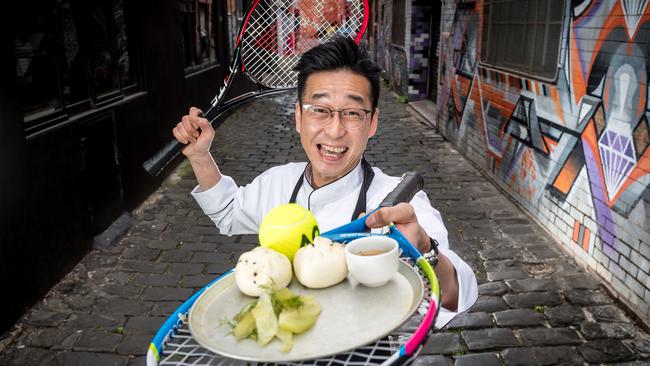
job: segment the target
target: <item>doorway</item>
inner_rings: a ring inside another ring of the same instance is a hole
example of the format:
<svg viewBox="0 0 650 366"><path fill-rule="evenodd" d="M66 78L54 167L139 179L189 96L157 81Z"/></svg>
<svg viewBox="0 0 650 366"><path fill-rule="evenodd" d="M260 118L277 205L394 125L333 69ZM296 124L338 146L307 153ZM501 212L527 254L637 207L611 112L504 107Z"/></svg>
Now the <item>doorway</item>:
<svg viewBox="0 0 650 366"><path fill-rule="evenodd" d="M438 89L439 55L440 28L441 6L441 1L435 1L432 6L430 26L431 26L430 31L431 38L430 39L430 48L429 63L428 88L427 97L435 103L437 101Z"/></svg>

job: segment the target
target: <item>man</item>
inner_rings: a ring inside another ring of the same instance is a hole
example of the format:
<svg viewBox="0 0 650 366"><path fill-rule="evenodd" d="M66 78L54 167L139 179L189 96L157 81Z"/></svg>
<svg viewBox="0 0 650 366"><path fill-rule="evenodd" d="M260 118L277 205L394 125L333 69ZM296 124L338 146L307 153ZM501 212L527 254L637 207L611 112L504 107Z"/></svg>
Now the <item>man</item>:
<svg viewBox="0 0 650 366"><path fill-rule="evenodd" d="M298 73L298 101L295 106L295 124L309 163L292 163L274 167L261 174L245 187L238 187L230 177L221 174L209 151L215 133L208 121L201 117L201 111L192 107L173 130L174 136L181 142L188 145L182 152L190 162L199 183L192 194L206 214L212 219L223 234L256 233L263 218L273 207L290 202L295 202L309 209L316 217L322 232L335 228L378 206L383 199L399 182L399 178L386 175L379 169L370 167L363 157L367 142L376 132L379 114L380 68L370 59L369 54L348 38L339 38L314 48L302 56L295 69ZM446 229L438 211L432 207L425 193L420 190L411 202L381 209L367 218L366 224L372 228L381 228L393 222L422 253L432 251L431 243L439 242L439 259L435 268L442 290L442 308L435 325L441 328L458 313L467 310L478 297L476 279L470 267L449 248Z"/></svg>

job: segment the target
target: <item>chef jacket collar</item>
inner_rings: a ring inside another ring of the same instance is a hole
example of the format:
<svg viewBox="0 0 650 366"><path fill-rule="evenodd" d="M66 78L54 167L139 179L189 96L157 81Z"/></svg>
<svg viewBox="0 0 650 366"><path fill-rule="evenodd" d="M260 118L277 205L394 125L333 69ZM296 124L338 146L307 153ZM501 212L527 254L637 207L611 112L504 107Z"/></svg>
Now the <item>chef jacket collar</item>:
<svg viewBox="0 0 650 366"><path fill-rule="evenodd" d="M334 181L320 187L314 188L311 182L311 163L305 167L304 176L308 183L306 186L304 183L302 189L306 189L305 193L308 195L308 210L312 206L321 206L338 200L354 192L358 192L362 185L364 176L361 159L360 159L357 165L348 173Z"/></svg>

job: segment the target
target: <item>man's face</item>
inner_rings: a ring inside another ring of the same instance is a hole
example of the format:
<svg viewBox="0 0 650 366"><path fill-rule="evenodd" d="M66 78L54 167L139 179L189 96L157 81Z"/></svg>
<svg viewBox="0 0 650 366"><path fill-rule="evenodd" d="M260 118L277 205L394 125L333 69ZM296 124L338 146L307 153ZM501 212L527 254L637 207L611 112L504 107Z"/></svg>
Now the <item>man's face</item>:
<svg viewBox="0 0 650 366"><path fill-rule="evenodd" d="M372 116L368 114L360 127L355 129L345 127L341 122L338 112L326 123L318 123L311 118L309 113L302 110L297 102L296 107L296 130L300 135L302 145L311 163L312 168L312 184L319 187L329 183L343 176L352 170L358 163L365 149L368 139L376 133L378 120L378 109ZM303 98L303 104L317 105L339 110L347 108L359 108L368 110L372 108L370 83L366 78L347 70L315 72L307 78Z"/></svg>

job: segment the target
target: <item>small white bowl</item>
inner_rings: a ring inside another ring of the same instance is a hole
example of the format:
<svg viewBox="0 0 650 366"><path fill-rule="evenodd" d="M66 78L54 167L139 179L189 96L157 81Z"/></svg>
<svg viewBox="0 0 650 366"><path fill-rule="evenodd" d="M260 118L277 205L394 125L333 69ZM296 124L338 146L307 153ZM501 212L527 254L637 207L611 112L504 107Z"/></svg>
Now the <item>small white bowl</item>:
<svg viewBox="0 0 650 366"><path fill-rule="evenodd" d="M346 260L349 274L353 279L366 286L371 287L379 287L391 280L398 270L399 262L399 247L397 241L389 237L383 236L371 236L357 239L356 239L345 245Z"/></svg>

